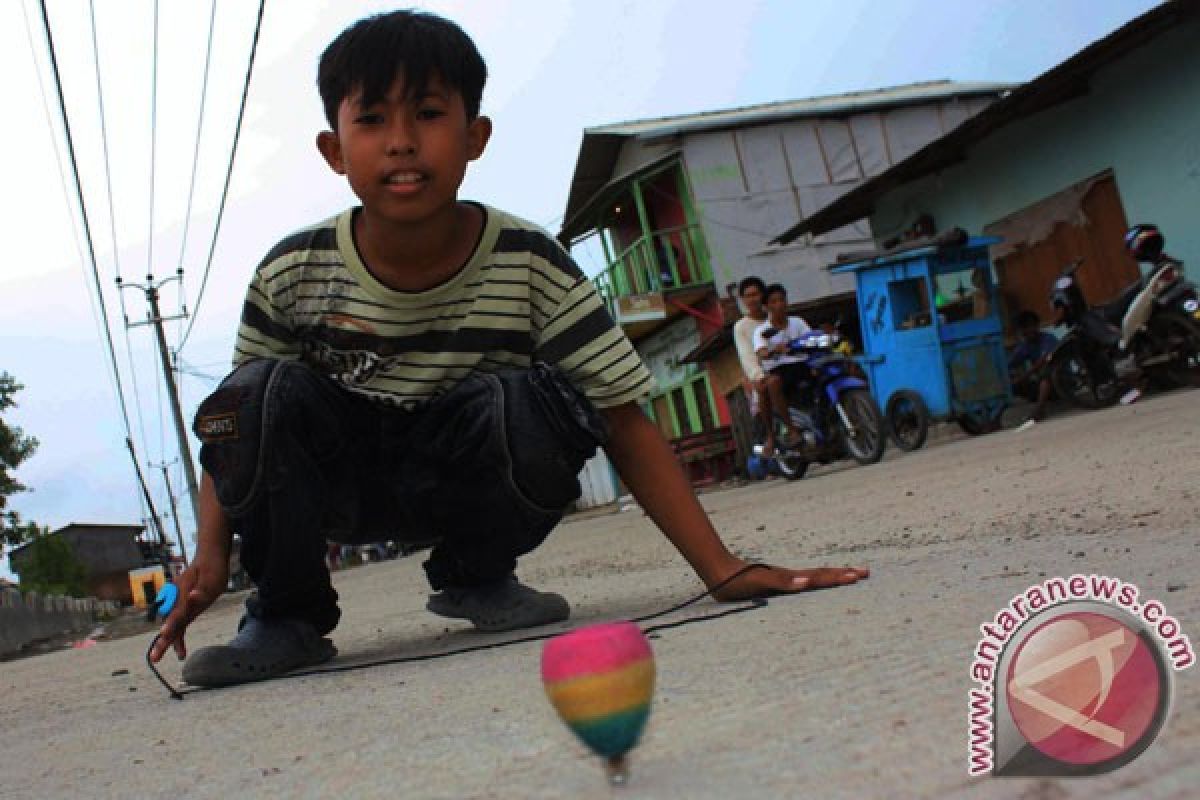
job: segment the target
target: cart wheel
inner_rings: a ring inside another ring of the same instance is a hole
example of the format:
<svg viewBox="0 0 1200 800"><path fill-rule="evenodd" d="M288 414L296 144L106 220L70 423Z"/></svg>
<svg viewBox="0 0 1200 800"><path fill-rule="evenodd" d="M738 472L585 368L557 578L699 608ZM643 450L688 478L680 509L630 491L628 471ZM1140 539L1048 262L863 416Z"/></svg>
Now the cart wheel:
<svg viewBox="0 0 1200 800"><path fill-rule="evenodd" d="M994 408L984 408L960 414L956 420L961 428L970 435L982 435L996 431L1001 428L1001 418L1008 404L1002 404Z"/></svg>
<svg viewBox="0 0 1200 800"><path fill-rule="evenodd" d="M911 390L899 390L890 397L887 404L886 419L891 437L896 446L905 451L912 451L921 448L927 439L929 424L929 415L928 408L919 394Z"/></svg>

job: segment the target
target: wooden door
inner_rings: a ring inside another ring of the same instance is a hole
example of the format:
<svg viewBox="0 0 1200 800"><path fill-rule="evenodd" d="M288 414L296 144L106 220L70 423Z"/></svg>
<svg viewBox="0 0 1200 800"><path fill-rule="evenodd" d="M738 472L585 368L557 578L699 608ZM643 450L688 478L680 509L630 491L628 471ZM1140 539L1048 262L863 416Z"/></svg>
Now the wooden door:
<svg viewBox="0 0 1200 800"><path fill-rule="evenodd" d="M1053 282L1068 263L1082 257L1084 261L1076 276L1089 304L1098 305L1109 301L1140 276L1137 264L1124 250L1123 238L1128 226L1115 181L1111 174L1093 182L1079 204L1080 212L1069 221L1058 221L1048 236L1031 244L1016 243L1018 249L995 261L1001 294L1005 304L1005 330L1012 334L1012 319L1023 309L1033 309L1046 324L1052 313L1049 298ZM1039 204L1010 218L1040 213Z"/></svg>

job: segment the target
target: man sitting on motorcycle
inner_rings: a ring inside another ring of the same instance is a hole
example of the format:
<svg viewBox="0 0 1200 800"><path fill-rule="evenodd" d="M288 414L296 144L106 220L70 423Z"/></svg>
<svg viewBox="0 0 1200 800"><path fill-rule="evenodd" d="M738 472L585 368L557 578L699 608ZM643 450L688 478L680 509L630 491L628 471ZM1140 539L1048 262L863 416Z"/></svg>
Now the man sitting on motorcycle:
<svg viewBox="0 0 1200 800"><path fill-rule="evenodd" d="M1020 338L1009 359L1009 367L1014 393L1028 398L1034 405L1029 417L1018 430L1023 430L1044 419L1046 407L1052 395L1052 387L1046 366L1059 341L1055 336L1041 329L1040 320L1035 311L1025 309L1015 319Z"/></svg>
<svg viewBox="0 0 1200 800"><path fill-rule="evenodd" d="M767 285L765 293L767 318L755 331L753 339L755 351L767 375L774 376L779 380L768 380L767 387L771 406L783 421L790 442L801 441L801 436L788 411L784 385L804 383L808 376L808 369L798 358L788 354L790 342L811 331L805 320L798 316L788 316L787 290L780 284Z"/></svg>
<svg viewBox="0 0 1200 800"><path fill-rule="evenodd" d="M757 328L767 320L767 313L764 305L766 284L758 276L749 276L742 279L737 286L738 295L746 315L736 322L733 329L733 338L744 376L744 389L752 415L758 418L765 432L763 445L766 453L772 453L775 448L774 426L772 420L772 411L770 383L779 383L779 377L766 374L755 351L754 334Z"/></svg>

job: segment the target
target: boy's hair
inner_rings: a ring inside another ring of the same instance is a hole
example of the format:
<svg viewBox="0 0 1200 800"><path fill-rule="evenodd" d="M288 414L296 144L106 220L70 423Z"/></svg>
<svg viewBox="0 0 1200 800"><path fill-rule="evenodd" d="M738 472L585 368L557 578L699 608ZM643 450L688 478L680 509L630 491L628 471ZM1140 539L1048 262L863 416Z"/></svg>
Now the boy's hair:
<svg viewBox="0 0 1200 800"><path fill-rule="evenodd" d="M747 276L740 281L737 286L737 292L739 297L744 294L746 289L750 287L756 287L764 296L766 292L766 286L763 280L756 276Z"/></svg>
<svg viewBox="0 0 1200 800"><path fill-rule="evenodd" d="M403 77L408 100L427 90L431 80L436 78L461 95L468 121L478 116L487 73L485 63L471 39L457 24L437 15L420 11L402 10L363 18L346 29L328 46L320 58L317 82L328 124L336 131L338 110L343 100L357 91L361 92L361 105L365 107L382 100L398 78Z"/></svg>
<svg viewBox="0 0 1200 800"><path fill-rule="evenodd" d="M1031 310L1027 309L1018 313L1015 320L1016 326L1020 331L1030 327L1040 327L1040 319L1037 313Z"/></svg>
<svg viewBox="0 0 1200 800"><path fill-rule="evenodd" d="M786 301L787 296L787 290L781 283L774 283L766 286L764 293L764 301L769 301L771 297L777 294L782 294Z"/></svg>

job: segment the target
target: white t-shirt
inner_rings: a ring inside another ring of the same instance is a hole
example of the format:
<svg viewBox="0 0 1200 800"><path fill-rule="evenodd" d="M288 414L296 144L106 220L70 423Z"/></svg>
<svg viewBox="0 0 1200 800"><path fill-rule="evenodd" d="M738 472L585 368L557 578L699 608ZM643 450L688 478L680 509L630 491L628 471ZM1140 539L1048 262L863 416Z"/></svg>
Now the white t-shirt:
<svg viewBox="0 0 1200 800"><path fill-rule="evenodd" d="M769 320L759 325L755 330L753 338L755 352L764 348L771 348L780 344L785 344L791 340L798 338L811 330L807 323L801 317L789 316L786 330L780 330L769 338L764 336L764 332L773 326ZM773 354L761 359L763 369L769 371L779 366L800 361L794 356Z"/></svg>
<svg viewBox="0 0 1200 800"><path fill-rule="evenodd" d="M760 381L764 376L764 370L757 356L754 341L754 334L763 321L744 316L735 323L733 330L733 335L738 357L744 374L751 382Z"/></svg>

